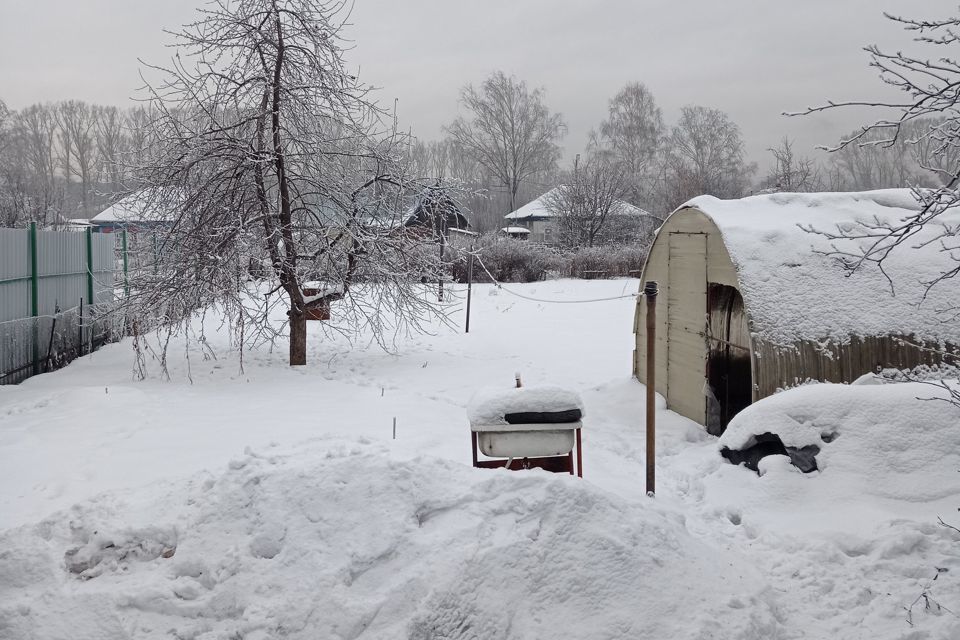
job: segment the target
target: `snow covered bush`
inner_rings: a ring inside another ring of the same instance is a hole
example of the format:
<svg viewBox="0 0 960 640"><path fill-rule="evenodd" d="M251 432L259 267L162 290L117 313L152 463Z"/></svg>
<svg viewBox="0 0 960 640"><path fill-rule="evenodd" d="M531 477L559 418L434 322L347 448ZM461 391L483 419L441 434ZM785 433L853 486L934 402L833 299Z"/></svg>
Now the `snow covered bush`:
<svg viewBox="0 0 960 640"><path fill-rule="evenodd" d="M642 245L628 245L617 247L595 247L583 248L570 254L570 275L575 278L612 277L639 277L648 252L648 246Z"/></svg>
<svg viewBox="0 0 960 640"><path fill-rule="evenodd" d="M627 245L615 247L596 247L565 251L526 241L489 235L479 239L474 248L482 263L498 282L530 282L553 278L570 277L584 279L639 276L648 252L648 245ZM467 253L465 249L453 263L453 278L459 282L467 282ZM489 281L489 277L478 261L474 266L474 281L481 282Z"/></svg>
<svg viewBox="0 0 960 640"><path fill-rule="evenodd" d="M568 262L558 252L543 246L509 238L488 235L480 238L475 247L479 260L474 266L474 281L489 281L490 275L499 282L532 282L546 279L550 277L561 277L568 274ZM455 280L466 282L467 255L463 252L454 267Z"/></svg>

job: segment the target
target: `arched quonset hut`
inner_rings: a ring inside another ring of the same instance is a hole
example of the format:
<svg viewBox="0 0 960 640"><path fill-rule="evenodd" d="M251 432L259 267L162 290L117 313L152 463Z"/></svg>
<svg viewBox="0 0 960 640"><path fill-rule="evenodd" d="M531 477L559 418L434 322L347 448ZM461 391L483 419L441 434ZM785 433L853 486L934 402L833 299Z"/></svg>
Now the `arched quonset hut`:
<svg viewBox="0 0 960 640"><path fill-rule="evenodd" d="M875 264L867 264L850 276L833 255L831 241L806 229L836 232L840 224L851 230L898 221L920 209L910 190L884 190L860 193L772 194L727 201L708 196L697 197L674 211L658 231L643 272L643 281L657 281L660 287L657 309L656 388L673 410L708 427L710 433L720 433L734 414L754 401L808 380L850 382L878 367L904 369L941 363L943 349L955 353L960 342L960 319L944 320L943 310L956 309L960 298L960 278L943 281L924 298L924 283L959 265L960 251L945 251L939 242L915 249L938 231L932 224L890 255L884 266L894 288ZM644 383L646 375L645 300L640 296L636 312L634 373ZM936 220L960 225L960 215L948 211ZM841 250L856 249L855 240L844 240L836 246Z"/></svg>

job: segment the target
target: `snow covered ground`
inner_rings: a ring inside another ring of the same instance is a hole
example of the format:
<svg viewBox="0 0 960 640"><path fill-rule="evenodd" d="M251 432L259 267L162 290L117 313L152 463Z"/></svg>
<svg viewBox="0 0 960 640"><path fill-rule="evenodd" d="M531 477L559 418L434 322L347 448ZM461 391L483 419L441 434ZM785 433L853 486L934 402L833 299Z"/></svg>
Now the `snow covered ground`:
<svg viewBox="0 0 960 640"><path fill-rule="evenodd" d="M476 287L470 335L438 325L435 334L399 339L394 354L321 334L311 323L310 366L292 370L284 364L285 348L245 353L243 368L212 320L207 335L216 360L191 351L188 367L182 342L173 342L168 382L153 363L149 380L134 382L130 344L112 345L57 372L0 389L0 639L241 638L714 638L721 639L852 638L960 638L960 534L936 521L960 524L959 415L946 405L915 399L926 388L903 385L863 388L814 386L782 394L743 413L727 439L794 425L806 437L832 419L839 437L823 447L821 471L803 475L780 458L763 461L764 476L723 461L717 441L691 422L663 409L658 414L658 492L655 500L643 496L643 386L631 378L633 299L579 305L535 303L483 285ZM466 405L477 388L512 384L518 370L527 385L555 384L579 392L586 407L583 480L561 475L471 469ZM531 297L568 300L612 297L637 291L637 280L557 281L509 287Z"/></svg>

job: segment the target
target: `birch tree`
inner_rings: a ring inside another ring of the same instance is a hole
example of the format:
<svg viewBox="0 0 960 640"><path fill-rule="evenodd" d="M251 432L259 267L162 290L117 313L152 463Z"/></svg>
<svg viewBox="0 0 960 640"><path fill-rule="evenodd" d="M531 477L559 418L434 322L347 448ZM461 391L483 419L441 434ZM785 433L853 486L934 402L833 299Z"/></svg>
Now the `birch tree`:
<svg viewBox="0 0 960 640"><path fill-rule="evenodd" d="M687 106L682 108L680 118L665 143L662 180L665 184L665 192L671 209L692 197L707 194L722 198L738 198L745 194L756 166L746 161L744 144L739 127L722 111L700 106Z"/></svg>
<svg viewBox="0 0 960 640"><path fill-rule="evenodd" d="M654 161L662 145L666 131L661 111L649 89L642 83L634 82L628 84L609 101L608 116L601 124L598 133L593 136L595 145L603 149L609 150L620 165L620 171L629 183L626 199L636 206L646 206L651 194Z"/></svg>
<svg viewBox="0 0 960 640"><path fill-rule="evenodd" d="M516 209L518 192L523 183L538 173L554 169L561 155L559 143L566 131L566 126L561 115L550 111L544 103L544 90L538 89L529 90L525 82L496 71L478 87L469 84L461 90L460 101L469 115L457 118L446 130L456 145L492 174L508 192L510 211Z"/></svg>

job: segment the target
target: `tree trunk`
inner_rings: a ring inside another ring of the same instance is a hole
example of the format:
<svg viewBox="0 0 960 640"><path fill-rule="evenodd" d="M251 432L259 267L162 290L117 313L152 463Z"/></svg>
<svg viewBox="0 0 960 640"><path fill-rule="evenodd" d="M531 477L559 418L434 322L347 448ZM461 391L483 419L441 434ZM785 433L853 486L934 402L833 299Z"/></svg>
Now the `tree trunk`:
<svg viewBox="0 0 960 640"><path fill-rule="evenodd" d="M289 351L289 363L291 366L306 365L306 347L307 325L306 315L303 313L298 313L293 309L289 313L290 346Z"/></svg>

